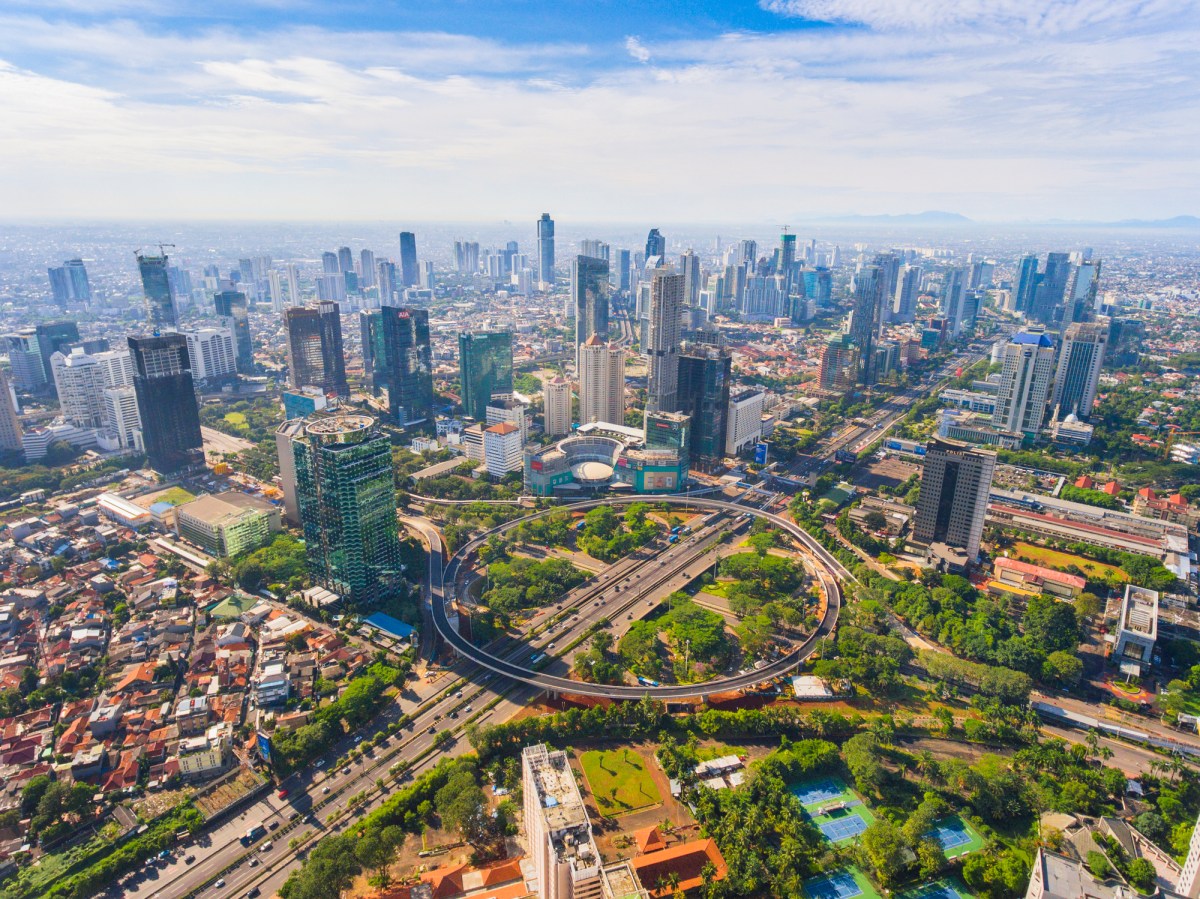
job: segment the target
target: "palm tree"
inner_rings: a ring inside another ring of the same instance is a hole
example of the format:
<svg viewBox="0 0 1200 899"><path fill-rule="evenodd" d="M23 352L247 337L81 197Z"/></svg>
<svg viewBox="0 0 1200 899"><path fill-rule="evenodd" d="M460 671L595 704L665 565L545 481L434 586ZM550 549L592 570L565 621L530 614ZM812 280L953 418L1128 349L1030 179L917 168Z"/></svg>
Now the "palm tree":
<svg viewBox="0 0 1200 899"><path fill-rule="evenodd" d="M935 779L939 773L939 766L937 761L929 750L922 750L917 754L916 764L916 768L919 773L931 779Z"/></svg>

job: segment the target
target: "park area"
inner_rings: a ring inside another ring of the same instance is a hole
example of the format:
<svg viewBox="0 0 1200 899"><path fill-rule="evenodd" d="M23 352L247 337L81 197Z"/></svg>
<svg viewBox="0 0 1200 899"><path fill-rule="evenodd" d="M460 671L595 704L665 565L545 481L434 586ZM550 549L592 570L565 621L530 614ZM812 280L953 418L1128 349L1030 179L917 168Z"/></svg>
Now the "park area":
<svg viewBox="0 0 1200 899"><path fill-rule="evenodd" d="M1012 555L1023 561L1059 570L1066 571L1073 567L1079 569L1088 580L1097 581L1109 580L1118 583L1128 582L1128 575L1120 568L1109 564L1091 560L1081 556L1023 542L1016 542L1012 548Z"/></svg>
<svg viewBox="0 0 1200 899"><path fill-rule="evenodd" d="M661 804L662 798L654 782L644 759L635 751L626 748L611 750L594 750L582 753L580 763L599 812L605 816L614 817Z"/></svg>

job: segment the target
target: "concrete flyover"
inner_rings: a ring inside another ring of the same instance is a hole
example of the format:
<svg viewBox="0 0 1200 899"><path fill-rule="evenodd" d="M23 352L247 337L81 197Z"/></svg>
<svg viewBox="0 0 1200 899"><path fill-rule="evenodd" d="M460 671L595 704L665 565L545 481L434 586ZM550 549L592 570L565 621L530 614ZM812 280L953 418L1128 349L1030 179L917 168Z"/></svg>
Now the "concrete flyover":
<svg viewBox="0 0 1200 899"><path fill-rule="evenodd" d="M460 655L470 659L489 671L551 692L619 699L638 699L645 697L661 700L701 698L711 695L744 689L785 674L811 655L825 638L833 634L843 600L837 574L841 567L828 551L795 523L784 518L727 501L680 495L613 497L557 506L508 522L477 537L455 552L441 573L440 583L432 586L432 615L437 631ZM698 684L661 686L657 687L593 684L531 671L511 661L500 658L473 644L451 627L447 612L446 582L453 585L459 568L488 538L559 509L574 511L600 506L662 501L709 511L720 511L761 518L793 536L810 552L827 597L824 614L816 630L789 654L759 669Z"/></svg>

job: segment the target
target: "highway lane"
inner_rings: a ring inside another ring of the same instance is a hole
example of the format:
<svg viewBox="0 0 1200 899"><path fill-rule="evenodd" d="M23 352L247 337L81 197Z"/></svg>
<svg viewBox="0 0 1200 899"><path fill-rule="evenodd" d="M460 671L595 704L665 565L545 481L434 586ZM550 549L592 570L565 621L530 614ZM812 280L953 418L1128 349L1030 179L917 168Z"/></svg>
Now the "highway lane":
<svg viewBox="0 0 1200 899"><path fill-rule="evenodd" d="M457 552L446 567L441 584L433 590L432 609L435 625L446 640L459 654L469 657L490 671L557 693L635 699L644 696L662 700L701 697L721 692L735 692L786 673L814 652L823 638L832 634L841 605L841 594L835 573L840 567L823 547L794 522L769 513L724 501L672 495L657 498L708 510L741 513L761 517L794 536L816 559L815 571L822 581L827 596L826 613L817 629L790 654L758 670L718 679L702 684L649 687L641 686L588 684L533 671L528 668L497 657L461 636L450 624L446 608L448 598L444 583L447 576L452 584L463 561L493 533L500 533L545 513L539 513L509 522L471 542ZM641 497L618 497L573 504L556 508L583 509L606 503L616 505L645 500ZM676 575L686 566L663 559L664 575L651 575L657 582Z"/></svg>

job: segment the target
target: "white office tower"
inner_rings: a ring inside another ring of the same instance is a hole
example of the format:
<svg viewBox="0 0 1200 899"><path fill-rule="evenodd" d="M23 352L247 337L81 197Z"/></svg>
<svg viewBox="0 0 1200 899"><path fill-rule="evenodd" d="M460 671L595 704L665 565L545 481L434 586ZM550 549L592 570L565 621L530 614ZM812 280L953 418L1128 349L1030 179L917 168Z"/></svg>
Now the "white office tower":
<svg viewBox="0 0 1200 899"><path fill-rule="evenodd" d="M141 422L135 388L131 386L115 386L106 388L103 393L104 418L103 429L115 439L117 446L124 449L142 449Z"/></svg>
<svg viewBox="0 0 1200 899"><path fill-rule="evenodd" d="M1055 419L1061 419L1073 413L1080 421L1087 421L1090 417L1097 391L1108 338L1108 326L1103 324L1074 322L1067 327L1060 350L1051 404Z"/></svg>
<svg viewBox="0 0 1200 899"><path fill-rule="evenodd" d="M365 288L375 287L377 274L375 255L370 249L361 249L360 254L359 269L360 287Z"/></svg>
<svg viewBox="0 0 1200 899"><path fill-rule="evenodd" d="M128 350L110 351L89 355L81 348L73 348L69 355L56 351L51 357L51 369L64 420L75 427L98 429L105 427L105 406L104 391L108 388L133 384L133 363Z"/></svg>
<svg viewBox="0 0 1200 899"><path fill-rule="evenodd" d="M276 312L282 312L284 308L287 308L283 285L283 279L281 273L277 270L272 269L268 274L268 283L272 310Z"/></svg>
<svg viewBox="0 0 1200 899"><path fill-rule="evenodd" d="M1054 371L1055 351L1053 341L1045 333L1022 333L1015 334L1006 345L995 410L992 423L997 430L1034 436L1041 430Z"/></svg>
<svg viewBox="0 0 1200 899"><path fill-rule="evenodd" d="M919 265L905 265L898 280L894 299L892 320L899 323L909 323L914 321L921 280L921 269Z"/></svg>
<svg viewBox="0 0 1200 899"><path fill-rule="evenodd" d="M509 422L502 422L483 429L483 444L484 460L489 476L496 478L501 478L508 473L521 471L523 463L521 429Z"/></svg>
<svg viewBox="0 0 1200 899"><path fill-rule="evenodd" d="M497 396L490 400L485 409L485 421L487 426L503 423L509 423L518 427L520 434L520 440L522 447L528 442L528 420L527 415L529 406L517 399L510 397Z"/></svg>
<svg viewBox="0 0 1200 899"><path fill-rule="evenodd" d="M680 316L684 301L684 276L667 269L660 268L654 270L651 282L648 324L645 351L648 362L648 412L677 412L678 368L678 356L680 348Z"/></svg>
<svg viewBox="0 0 1200 899"><path fill-rule="evenodd" d="M603 865L595 843L587 811L565 751L551 751L543 744L524 748L522 755L524 826L536 878L536 895L541 899L646 899L648 893L639 884L628 861Z"/></svg>
<svg viewBox="0 0 1200 899"><path fill-rule="evenodd" d="M18 414L14 395L8 380L7 373L0 367L0 450L17 453L23 452L23 429Z"/></svg>
<svg viewBox="0 0 1200 899"><path fill-rule="evenodd" d="M423 289L428 290L432 290L434 286L434 274L433 263L430 261L424 261L420 263L419 286Z"/></svg>
<svg viewBox="0 0 1200 899"><path fill-rule="evenodd" d="M971 562L977 559L997 457L995 453L941 438L933 438L927 445L918 501L914 522L914 537L918 542L928 545L939 543L963 550Z"/></svg>
<svg viewBox="0 0 1200 899"><path fill-rule="evenodd" d="M701 272L699 258L692 249L689 249L681 255L680 262L681 271L684 277L684 304L690 307L698 305L701 282Z"/></svg>
<svg viewBox="0 0 1200 899"><path fill-rule="evenodd" d="M624 409L625 360L623 350L615 344L608 344L593 334L579 349L580 417L580 424L599 422L624 425Z"/></svg>
<svg viewBox="0 0 1200 899"><path fill-rule="evenodd" d="M181 333L186 338L193 379L200 381L216 381L236 377L236 353L233 332L226 328L206 328Z"/></svg>
<svg viewBox="0 0 1200 899"><path fill-rule="evenodd" d="M571 391L569 382L561 376L556 376L543 384L544 418L544 431L547 436L554 437L567 435L570 431L571 415Z"/></svg>
<svg viewBox="0 0 1200 899"><path fill-rule="evenodd" d="M729 398L726 425L726 438L725 453L729 456L736 456L746 449L760 440L762 435L762 416L765 398L762 391L748 389L732 394Z"/></svg>

